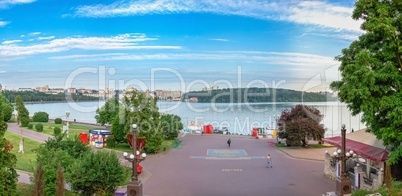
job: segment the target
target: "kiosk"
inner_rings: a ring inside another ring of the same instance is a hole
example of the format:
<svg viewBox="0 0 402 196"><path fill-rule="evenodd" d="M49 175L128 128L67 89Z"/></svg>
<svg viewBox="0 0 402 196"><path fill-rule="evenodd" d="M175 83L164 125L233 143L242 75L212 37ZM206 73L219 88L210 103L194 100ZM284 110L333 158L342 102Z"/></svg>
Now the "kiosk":
<svg viewBox="0 0 402 196"><path fill-rule="evenodd" d="M89 130L90 137L89 135L90 141L90 145L100 148L102 148L106 146L106 141L108 136L111 135L111 132L107 130Z"/></svg>

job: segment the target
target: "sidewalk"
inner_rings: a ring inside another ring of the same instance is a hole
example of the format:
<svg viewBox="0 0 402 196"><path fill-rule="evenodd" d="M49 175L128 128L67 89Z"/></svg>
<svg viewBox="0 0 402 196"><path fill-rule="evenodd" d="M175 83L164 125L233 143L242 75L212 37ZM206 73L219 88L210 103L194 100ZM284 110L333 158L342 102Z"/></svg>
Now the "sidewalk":
<svg viewBox="0 0 402 196"><path fill-rule="evenodd" d="M331 152L335 151L337 149L336 147L320 148L308 147L310 148L294 147L276 147L278 150L293 158L300 159L310 160L319 161L324 161L324 156L326 152L326 151Z"/></svg>

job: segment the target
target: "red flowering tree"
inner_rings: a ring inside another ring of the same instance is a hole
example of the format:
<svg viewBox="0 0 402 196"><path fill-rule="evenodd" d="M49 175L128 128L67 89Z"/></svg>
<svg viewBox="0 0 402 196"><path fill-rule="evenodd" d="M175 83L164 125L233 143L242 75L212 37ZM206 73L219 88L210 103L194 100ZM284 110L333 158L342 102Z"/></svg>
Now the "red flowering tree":
<svg viewBox="0 0 402 196"><path fill-rule="evenodd" d="M321 123L323 116L318 109L303 105L297 105L290 110L284 110L278 122L278 134L279 138L286 139L287 146L307 146L309 140L313 140L321 142L321 140L324 136L325 131L324 127Z"/></svg>

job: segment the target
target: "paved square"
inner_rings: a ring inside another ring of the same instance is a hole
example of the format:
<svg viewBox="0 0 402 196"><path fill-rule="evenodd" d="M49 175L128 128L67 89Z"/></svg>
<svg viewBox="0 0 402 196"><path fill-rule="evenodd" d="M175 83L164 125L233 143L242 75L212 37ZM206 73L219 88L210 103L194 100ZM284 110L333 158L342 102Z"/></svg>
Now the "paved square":
<svg viewBox="0 0 402 196"><path fill-rule="evenodd" d="M244 149L209 149L207 150L207 154L208 156L221 157L228 157L228 156L232 157L247 156L247 154Z"/></svg>

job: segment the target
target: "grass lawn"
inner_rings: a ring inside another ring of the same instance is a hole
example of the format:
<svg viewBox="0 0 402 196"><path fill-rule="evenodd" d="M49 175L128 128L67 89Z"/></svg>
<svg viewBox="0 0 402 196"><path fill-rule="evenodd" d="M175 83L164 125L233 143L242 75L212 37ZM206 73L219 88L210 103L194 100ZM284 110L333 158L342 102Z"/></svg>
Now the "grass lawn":
<svg viewBox="0 0 402 196"><path fill-rule="evenodd" d="M84 126L80 125L70 124L69 127L69 135L72 136L77 136L82 132L88 133L88 130L94 130L95 128L88 126ZM58 127L62 130L63 129L63 125L62 124L48 123L42 123L44 128L42 133L49 135L54 135L54 130L53 132L54 127ZM38 122L33 122L30 124L34 124L34 128ZM35 128L31 129L34 130L35 130ZM96 128L97 130L100 128Z"/></svg>
<svg viewBox="0 0 402 196"><path fill-rule="evenodd" d="M33 164L36 158L36 152L33 150L39 147L41 143L37 141L29 139L24 137L24 154L18 152L19 149L20 135L12 133L7 131L5 134L5 138L9 140L10 140L13 145L13 149L10 151L15 154L17 158L16 169L32 172L34 167Z"/></svg>
<svg viewBox="0 0 402 196"><path fill-rule="evenodd" d="M108 148L113 150L125 152L132 153L132 149L130 147L127 143L122 143L118 144L115 148ZM172 148L174 140L164 140L161 145L161 152L163 152L169 150L171 148ZM153 153L148 153L151 154Z"/></svg>
<svg viewBox="0 0 402 196"><path fill-rule="evenodd" d="M17 188L17 195L20 196L31 196L31 185L29 184L18 183ZM65 195L66 196L78 196L78 194L76 194L70 191L66 190Z"/></svg>

